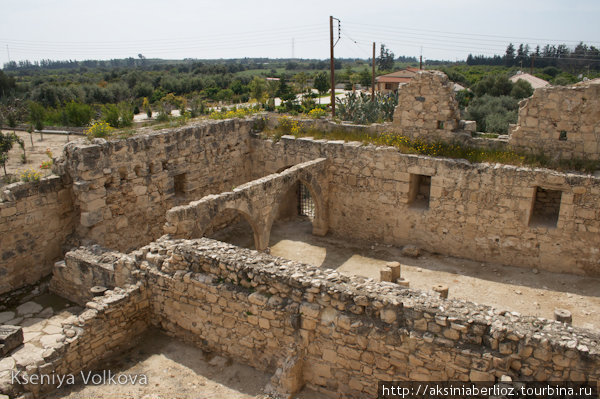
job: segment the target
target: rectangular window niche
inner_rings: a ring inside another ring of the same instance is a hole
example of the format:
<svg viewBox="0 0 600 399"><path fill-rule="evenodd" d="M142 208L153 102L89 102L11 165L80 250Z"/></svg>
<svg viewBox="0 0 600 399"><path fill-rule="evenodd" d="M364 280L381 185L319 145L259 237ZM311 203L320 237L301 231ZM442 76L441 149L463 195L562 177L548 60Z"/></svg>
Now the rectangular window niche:
<svg viewBox="0 0 600 399"><path fill-rule="evenodd" d="M411 174L409 182L409 207L417 209L429 209L430 196L431 182L431 176L415 174Z"/></svg>
<svg viewBox="0 0 600 399"><path fill-rule="evenodd" d="M536 190L530 217L529 226L534 227L541 227L556 228L560 211L560 207L562 194L562 191L558 190L545 189L541 187L536 187Z"/></svg>
<svg viewBox="0 0 600 399"><path fill-rule="evenodd" d="M185 173L181 173L181 174L174 175L174 194L177 196L184 196L185 194L186 178L186 174Z"/></svg>

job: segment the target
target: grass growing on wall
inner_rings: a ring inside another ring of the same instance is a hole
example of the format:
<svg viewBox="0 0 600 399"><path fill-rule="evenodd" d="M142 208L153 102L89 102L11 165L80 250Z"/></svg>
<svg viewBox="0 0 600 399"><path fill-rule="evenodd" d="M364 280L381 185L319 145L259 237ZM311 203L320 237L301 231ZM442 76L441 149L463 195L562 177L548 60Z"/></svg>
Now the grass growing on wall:
<svg viewBox="0 0 600 399"><path fill-rule="evenodd" d="M263 132L265 136L278 140L283 135L290 134L296 137L311 137L315 139L340 140L360 142L365 145L369 144L396 147L401 153L460 159L465 159L472 163L497 163L521 166L549 168L561 171L572 171L590 173L600 169L600 161L586 160L579 159L563 160L552 159L542 154L526 154L508 150L481 149L467 146L457 143L434 142L430 143L419 140L415 140L390 132L385 132L378 134L372 134L365 131L337 129L327 132L303 127L301 123L293 120L284 120L274 131Z"/></svg>

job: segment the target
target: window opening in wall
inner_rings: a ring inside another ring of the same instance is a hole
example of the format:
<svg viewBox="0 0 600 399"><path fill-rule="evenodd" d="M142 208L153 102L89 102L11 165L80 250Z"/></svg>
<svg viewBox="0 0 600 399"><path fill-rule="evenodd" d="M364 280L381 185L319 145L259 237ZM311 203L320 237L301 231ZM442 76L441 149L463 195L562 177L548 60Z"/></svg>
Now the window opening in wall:
<svg viewBox="0 0 600 399"><path fill-rule="evenodd" d="M185 189L186 175L187 174L183 173L174 176L174 191L175 195L185 195Z"/></svg>
<svg viewBox="0 0 600 399"><path fill-rule="evenodd" d="M565 130L561 130L563 131L560 131L559 138L560 141L567 141L567 132Z"/></svg>
<svg viewBox="0 0 600 399"><path fill-rule="evenodd" d="M442 121L437 121L437 129L443 129L444 127L444 122Z"/></svg>
<svg viewBox="0 0 600 399"><path fill-rule="evenodd" d="M533 227L545 227L556 228L560 210L560 206L562 194L562 191L546 189L540 187L536 187L535 197L533 203L529 225Z"/></svg>
<svg viewBox="0 0 600 399"><path fill-rule="evenodd" d="M423 209L429 209L430 194L431 184L431 176L415 174L410 174L409 200L409 204L412 208Z"/></svg>
<svg viewBox="0 0 600 399"><path fill-rule="evenodd" d="M315 204L313 200L309 190L303 183L299 182L298 197L298 214L303 216L307 216L312 222L315 216Z"/></svg>

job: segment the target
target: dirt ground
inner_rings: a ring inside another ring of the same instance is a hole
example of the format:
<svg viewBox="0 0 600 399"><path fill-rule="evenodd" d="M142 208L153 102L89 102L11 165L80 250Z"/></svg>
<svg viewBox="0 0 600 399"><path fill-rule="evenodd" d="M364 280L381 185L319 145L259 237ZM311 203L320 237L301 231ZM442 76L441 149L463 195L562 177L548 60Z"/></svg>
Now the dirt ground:
<svg viewBox="0 0 600 399"><path fill-rule="evenodd" d="M81 383L54 391L47 399L129 398L142 399L170 398L187 399L256 399L269 398L264 393L265 386L269 383L271 374L260 371L226 358L207 353L195 347L178 341L165 335L159 331L153 329L146 333L139 345L109 362L105 366L105 370L110 370L115 375L121 374L135 376L142 382L142 375L146 375L147 385L129 383L124 385L107 384L101 385L85 385ZM306 389L296 398L309 399L324 399L323 397ZM98 374L104 370L95 370Z"/></svg>
<svg viewBox="0 0 600 399"><path fill-rule="evenodd" d="M63 147L67 142L67 135L61 134L54 134L44 133L42 141L40 133L33 133L31 136L28 132L16 131L15 133L24 141L27 163L22 163L22 156L23 152L19 144L15 143L9 153L6 168L7 173L15 175L17 179L20 173L28 169L34 169L39 172L44 176L48 175L52 172L48 169L39 169L42 162L49 160L45 150L50 149L54 157L58 157L62 152ZM69 135L69 140L72 141L82 139L82 136L73 135ZM3 133L12 133L12 130L2 130ZM4 172L0 171L3 177ZM0 180L0 185L2 185L2 180Z"/></svg>
<svg viewBox="0 0 600 399"><path fill-rule="evenodd" d="M399 261L402 265L402 277L409 280L411 289L431 290L435 284L446 284L449 288L449 296L524 314L553 319L555 307L572 311L573 325L600 331L600 279L507 266L426 253L416 259L401 256L401 248L385 245L357 243L329 236L319 237L311 235L312 225L307 219L289 222L276 222L271 233L270 244L271 254L321 267L379 280L379 273L388 261ZM221 232L215 238L249 248L253 246L251 228L244 222Z"/></svg>

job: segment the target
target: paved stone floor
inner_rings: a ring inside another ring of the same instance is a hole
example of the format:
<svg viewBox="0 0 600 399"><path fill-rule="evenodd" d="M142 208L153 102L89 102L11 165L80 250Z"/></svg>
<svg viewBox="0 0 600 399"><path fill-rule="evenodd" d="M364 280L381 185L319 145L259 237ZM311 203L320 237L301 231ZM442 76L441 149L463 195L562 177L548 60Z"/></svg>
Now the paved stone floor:
<svg viewBox="0 0 600 399"><path fill-rule="evenodd" d="M83 309L77 306L73 306L67 301L53 294L43 294L7 311L0 312L0 324L21 326L23 330L24 344L14 350L7 356L0 360L0 385L10 379L10 371L16 365L23 367L30 365L41 365L45 363L44 358L52 356L54 349L58 343L63 341L67 338L63 334L62 323L77 316Z"/></svg>

